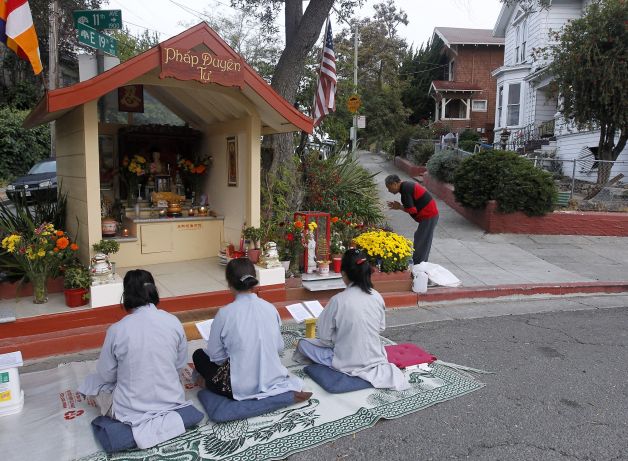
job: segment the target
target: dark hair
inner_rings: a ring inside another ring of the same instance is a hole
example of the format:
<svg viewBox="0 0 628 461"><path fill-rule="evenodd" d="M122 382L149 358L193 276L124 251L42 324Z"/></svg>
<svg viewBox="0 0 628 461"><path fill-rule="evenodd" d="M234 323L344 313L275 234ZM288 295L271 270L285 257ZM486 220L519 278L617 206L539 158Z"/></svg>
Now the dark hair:
<svg viewBox="0 0 628 461"><path fill-rule="evenodd" d="M253 263L247 258L238 258L230 260L226 267L226 278L228 285L237 291L247 291L251 289L259 283L255 276L256 274Z"/></svg>
<svg viewBox="0 0 628 461"><path fill-rule="evenodd" d="M388 175L385 179L385 185L389 185L395 183L400 183L401 181L400 177L399 176L395 174L390 174L392 175Z"/></svg>
<svg viewBox="0 0 628 461"><path fill-rule="evenodd" d="M366 254L362 251L358 249L349 249L344 253L341 264L341 271L345 273L350 282L362 289L365 293L370 294L373 287L371 280L371 267Z"/></svg>
<svg viewBox="0 0 628 461"><path fill-rule="evenodd" d="M151 303L157 305L160 300L153 276L150 272L140 269L135 269L127 272L124 278L123 285L123 305L126 311L131 311L131 310Z"/></svg>

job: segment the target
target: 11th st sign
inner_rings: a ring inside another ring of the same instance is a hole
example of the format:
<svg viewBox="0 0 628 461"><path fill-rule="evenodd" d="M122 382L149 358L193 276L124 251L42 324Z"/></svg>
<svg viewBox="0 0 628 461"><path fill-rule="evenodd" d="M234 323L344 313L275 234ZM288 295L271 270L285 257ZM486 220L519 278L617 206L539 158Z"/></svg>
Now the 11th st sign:
<svg viewBox="0 0 628 461"><path fill-rule="evenodd" d="M74 22L77 29L79 24L85 25L97 30L118 29L122 28L121 10L75 10L73 13Z"/></svg>
<svg viewBox="0 0 628 461"><path fill-rule="evenodd" d="M112 37L105 35L90 27L81 23L77 23L76 26L78 33L78 41L82 44L102 51L113 56L117 56L117 40Z"/></svg>

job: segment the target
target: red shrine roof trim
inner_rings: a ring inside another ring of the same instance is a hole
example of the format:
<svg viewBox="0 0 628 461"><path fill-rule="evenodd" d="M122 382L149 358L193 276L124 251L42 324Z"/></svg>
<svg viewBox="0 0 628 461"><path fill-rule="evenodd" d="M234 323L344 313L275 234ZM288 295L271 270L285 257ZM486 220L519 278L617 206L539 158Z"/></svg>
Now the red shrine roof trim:
<svg viewBox="0 0 628 461"><path fill-rule="evenodd" d="M202 44L218 55L231 56L235 59L242 59L220 36L205 23L201 23L116 66L88 80L66 87L47 92L27 117L23 125L29 128L48 122L60 117L68 111L88 102L96 99L156 69L160 69L161 62L160 47L173 47L183 49L191 49ZM243 90L250 89L259 96L290 124L301 130L311 133L313 129L313 122L311 118L302 113L280 95L245 62L243 62L244 84Z"/></svg>

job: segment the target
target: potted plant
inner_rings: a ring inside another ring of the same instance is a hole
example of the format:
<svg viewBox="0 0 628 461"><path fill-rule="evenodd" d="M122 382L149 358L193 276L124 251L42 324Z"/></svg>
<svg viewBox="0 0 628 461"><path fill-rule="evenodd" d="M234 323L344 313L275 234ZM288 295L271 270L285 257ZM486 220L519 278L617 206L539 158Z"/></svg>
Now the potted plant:
<svg viewBox="0 0 628 461"><path fill-rule="evenodd" d="M79 264L66 267L64 274L64 292L66 304L69 307L78 307L87 304L89 297L89 289L91 285L91 276L88 268Z"/></svg>
<svg viewBox="0 0 628 461"><path fill-rule="evenodd" d="M102 239L98 242L93 244L92 247L93 250L96 254L101 253L105 255L109 261L109 255L117 253L119 250L120 246L118 241L111 239ZM115 262L110 261L112 268L112 272L115 273Z"/></svg>
<svg viewBox="0 0 628 461"><path fill-rule="evenodd" d="M258 262L261 251L261 242L262 232L261 228L251 226L245 228L242 232L244 239L248 240L252 248L249 248L248 252L248 256L250 260L254 263Z"/></svg>

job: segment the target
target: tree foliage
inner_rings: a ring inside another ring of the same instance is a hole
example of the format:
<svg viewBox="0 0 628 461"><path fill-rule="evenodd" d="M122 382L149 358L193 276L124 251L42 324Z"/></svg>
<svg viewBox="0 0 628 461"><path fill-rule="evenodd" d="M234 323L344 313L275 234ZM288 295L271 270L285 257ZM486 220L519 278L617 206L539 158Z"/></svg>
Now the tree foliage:
<svg viewBox="0 0 628 461"><path fill-rule="evenodd" d="M568 23L561 32L553 32L553 38L558 42L545 51L552 59L549 69L554 78L562 100L560 111L565 119L574 123L579 128L599 128L601 132L599 140L598 153L600 160L616 160L626 144L628 137L628 88L626 81L628 70L628 3L624 0L595 0L586 10L584 16ZM610 173L610 163L598 168L598 183L607 183Z"/></svg>
<svg viewBox="0 0 628 461"><path fill-rule="evenodd" d="M22 124L29 111L16 109L9 107L2 107L0 111L0 153L0 178L7 179L24 174L38 161L50 156L50 134L48 124L32 129L23 129Z"/></svg>
<svg viewBox="0 0 628 461"><path fill-rule="evenodd" d="M433 119L434 101L428 94L432 80L439 80L443 73L442 58L441 52L444 45L441 39L436 36L425 43L415 52L411 52L404 61L400 71L401 79L406 82L402 96L402 101L406 107L411 108L410 121L412 124L416 124L423 120L427 121Z"/></svg>
<svg viewBox="0 0 628 461"><path fill-rule="evenodd" d="M114 31L107 34L113 37L118 41L118 56L121 62L124 62L137 55L155 46L159 43L159 35L156 31L151 33L148 29L141 34L135 35L126 26L121 30Z"/></svg>

